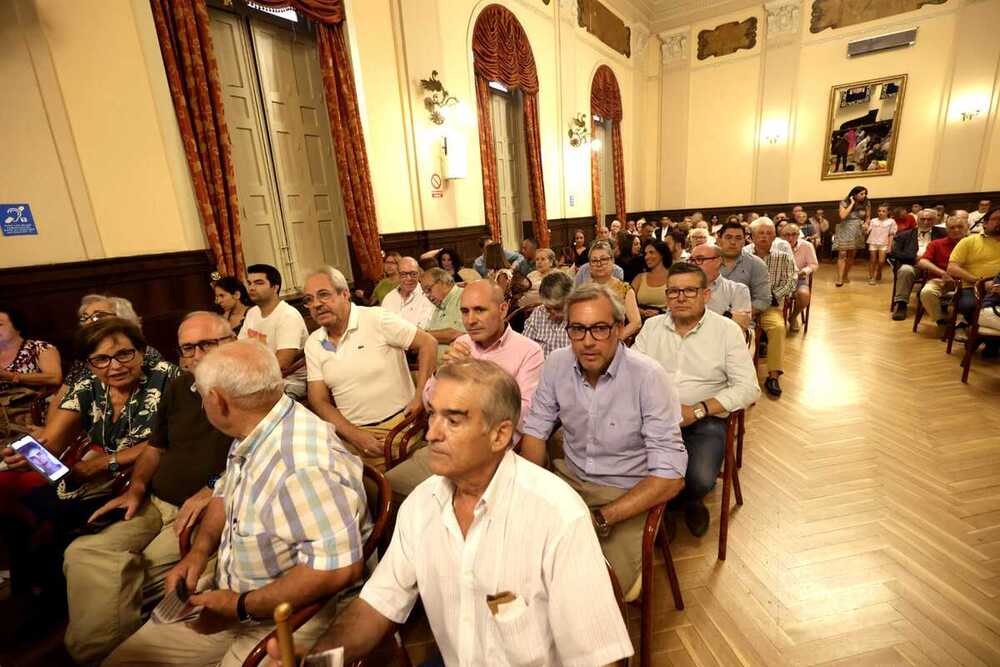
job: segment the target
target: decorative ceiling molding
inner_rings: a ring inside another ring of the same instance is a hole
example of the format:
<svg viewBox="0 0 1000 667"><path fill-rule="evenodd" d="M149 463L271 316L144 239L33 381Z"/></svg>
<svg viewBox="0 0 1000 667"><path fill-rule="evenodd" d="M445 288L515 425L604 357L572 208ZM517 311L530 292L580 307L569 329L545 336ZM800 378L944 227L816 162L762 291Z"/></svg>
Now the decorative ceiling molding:
<svg viewBox="0 0 1000 667"><path fill-rule="evenodd" d="M701 30L698 34L698 46L697 59L705 60L711 57L721 57L732 54L740 50L745 50L753 49L757 43L757 37L758 21L757 17L751 17L743 21L734 21L721 24L710 30Z"/></svg>
<svg viewBox="0 0 1000 667"><path fill-rule="evenodd" d="M559 6L560 15L564 20L568 20L575 26L577 26L579 14L579 4L578 0L560 0L560 8Z"/></svg>
<svg viewBox="0 0 1000 667"><path fill-rule="evenodd" d="M792 36L800 32L801 3L797 0L776 0L765 5L767 25L766 34L768 41Z"/></svg>
<svg viewBox="0 0 1000 667"><path fill-rule="evenodd" d="M652 14L651 27L654 32L660 32L673 29L682 25L690 25L703 21L752 8L756 9L762 6L762 0L657 0Z"/></svg>
<svg viewBox="0 0 1000 667"><path fill-rule="evenodd" d="M658 35L662 43L661 46L661 62L665 65L675 65L687 62L689 58L688 39L690 30L688 26L684 28L660 33Z"/></svg>
<svg viewBox="0 0 1000 667"><path fill-rule="evenodd" d="M642 23L633 23L628 25L630 32L630 56L637 59L645 50L648 44L651 34L647 26Z"/></svg>

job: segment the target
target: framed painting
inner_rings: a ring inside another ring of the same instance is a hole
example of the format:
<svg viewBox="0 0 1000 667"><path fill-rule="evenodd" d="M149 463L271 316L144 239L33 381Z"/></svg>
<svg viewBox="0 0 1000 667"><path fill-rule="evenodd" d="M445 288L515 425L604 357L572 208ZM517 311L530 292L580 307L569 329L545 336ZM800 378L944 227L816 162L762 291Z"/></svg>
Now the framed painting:
<svg viewBox="0 0 1000 667"><path fill-rule="evenodd" d="M890 175L893 169L907 76L902 74L876 79L833 86L831 90L821 176L822 180Z"/></svg>

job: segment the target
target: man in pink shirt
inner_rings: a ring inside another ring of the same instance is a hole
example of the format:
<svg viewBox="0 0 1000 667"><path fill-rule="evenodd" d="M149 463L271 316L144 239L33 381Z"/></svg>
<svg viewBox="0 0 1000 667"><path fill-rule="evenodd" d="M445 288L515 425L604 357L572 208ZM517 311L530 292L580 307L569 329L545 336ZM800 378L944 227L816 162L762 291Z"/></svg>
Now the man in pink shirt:
<svg viewBox="0 0 1000 667"><path fill-rule="evenodd" d="M789 223L782 227L781 235L791 246L798 275L794 298L793 312L789 328L791 332L799 331L799 314L804 311L812 299L809 284L809 277L818 267L818 260L814 246L808 241L800 238L800 227L794 223Z"/></svg>
<svg viewBox="0 0 1000 667"><path fill-rule="evenodd" d="M537 343L510 328L505 321L508 309L502 290L493 281L484 279L468 284L461 295L460 310L467 333L455 340L444 354L442 364L469 358L482 359L495 363L516 379L521 395L522 419L526 415L539 380L545 359L542 349ZM426 448L422 448L405 461L385 473L396 496L405 497L419 484L432 474L428 465ZM435 381L432 377L425 386L423 394L426 404ZM521 426L520 422L514 436L515 444L520 440Z"/></svg>

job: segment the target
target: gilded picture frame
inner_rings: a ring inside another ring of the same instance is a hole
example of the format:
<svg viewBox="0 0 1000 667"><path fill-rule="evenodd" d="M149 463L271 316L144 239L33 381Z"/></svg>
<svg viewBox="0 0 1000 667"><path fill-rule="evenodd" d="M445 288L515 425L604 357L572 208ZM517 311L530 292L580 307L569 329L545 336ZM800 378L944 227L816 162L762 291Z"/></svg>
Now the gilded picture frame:
<svg viewBox="0 0 1000 667"><path fill-rule="evenodd" d="M827 121L821 170L821 180L862 178L872 176L887 176L892 174L898 142L907 78L906 73L832 86L827 111Z"/></svg>

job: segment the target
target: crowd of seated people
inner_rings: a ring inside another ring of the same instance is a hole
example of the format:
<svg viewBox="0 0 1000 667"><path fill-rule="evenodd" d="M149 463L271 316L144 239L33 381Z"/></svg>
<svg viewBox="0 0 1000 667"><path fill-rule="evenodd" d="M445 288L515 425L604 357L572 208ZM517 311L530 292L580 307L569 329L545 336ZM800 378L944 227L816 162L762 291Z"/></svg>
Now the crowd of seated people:
<svg viewBox="0 0 1000 667"><path fill-rule="evenodd" d="M315 653L342 647L348 660L369 653L395 624L405 622L419 596L445 663L488 661L606 664L633 653L605 566L605 558L627 600L640 594L643 526L649 509L666 503L668 534L679 516L696 539L706 536L711 521L704 499L716 485L727 447L727 417L758 402L762 391L753 355L766 337L763 390L780 398L785 341L812 300L810 276L818 269L817 246L859 250L864 242L876 256L869 275L877 281L884 254L896 276L894 318L917 286L930 320L942 324L948 302L966 319L975 315L975 282L1000 275L1000 210L985 204L974 219L956 210L939 229L936 209L918 209L912 227L902 229L885 204L869 219L864 196L842 203L840 225L795 207L789 215L691 216L679 222L614 221L587 244L582 232L561 256L527 239L516 254L488 238L471 271L447 248L417 258L386 254L384 276L372 292L353 292L341 271L325 266L305 274L301 303L315 327L310 335L302 311L280 297L282 276L274 267L259 264L212 284L219 313L191 312L177 330L178 367L147 344L133 305L120 297L89 295L80 302L72 367L64 380L56 348L26 337L21 314L0 308L0 393L24 388L49 399L44 425L25 424L6 439L27 431L71 470L59 484L49 484L12 448L4 447L0 494L13 593L40 609L69 611L63 644L74 662L83 665L237 665L273 630L272 613L281 602L321 609L294 634L298 649ZM394 528L382 559L365 564L362 552L375 518L362 481L364 466L383 471L394 498ZM149 619L150 602L185 588L202 611L193 623L162 624ZM504 592L530 609L516 622L472 598ZM411 421L422 429L407 455L396 459L389 436ZM1000 325L1000 280L993 281L979 317L986 326ZM524 311L523 326L512 326L514 310Z"/></svg>

